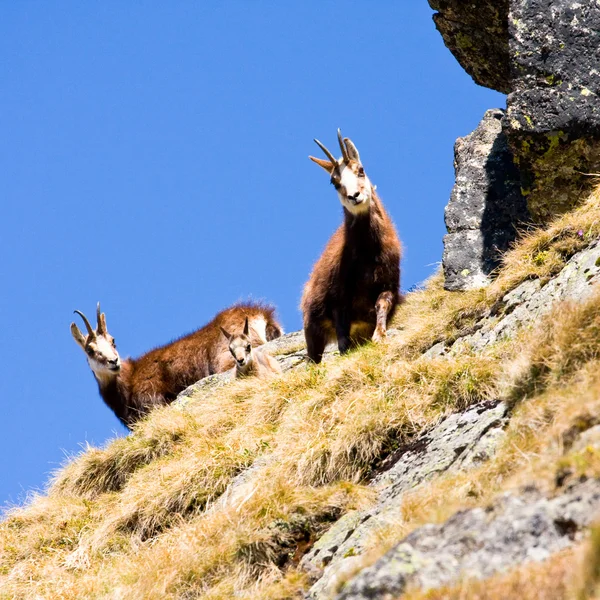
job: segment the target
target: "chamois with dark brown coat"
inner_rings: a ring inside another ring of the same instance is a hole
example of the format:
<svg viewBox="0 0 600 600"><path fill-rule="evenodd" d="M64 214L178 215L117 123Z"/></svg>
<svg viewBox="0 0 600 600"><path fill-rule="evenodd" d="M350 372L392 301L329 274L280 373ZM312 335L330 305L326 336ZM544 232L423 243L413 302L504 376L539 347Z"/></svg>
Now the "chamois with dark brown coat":
<svg viewBox="0 0 600 600"><path fill-rule="evenodd" d="M323 144L315 140L329 160L308 157L328 172L343 207L344 221L329 240L305 287L301 304L308 355L313 362L320 363L326 345L337 339L339 351L344 354L352 347L370 340L379 341L386 337L388 322L392 317L400 300L399 288L401 247L394 225L365 173L358 151L350 139L342 137L338 129L338 140L342 154L341 160L336 159Z"/></svg>
<svg viewBox="0 0 600 600"><path fill-rule="evenodd" d="M203 378L233 368L235 361L221 332L221 327L240 331L245 323L249 323L249 338L256 347L282 335L282 329L275 317L275 308L257 303L240 303L218 313L212 321L201 328L170 343L152 350L138 358L121 360L113 338L107 331L105 314L97 306L97 327L94 331L85 315L79 311L75 311L83 319L87 332L87 337L72 322L71 332L75 340L85 352L103 399L125 426L129 428L141 417L157 406L170 404L182 390Z"/></svg>

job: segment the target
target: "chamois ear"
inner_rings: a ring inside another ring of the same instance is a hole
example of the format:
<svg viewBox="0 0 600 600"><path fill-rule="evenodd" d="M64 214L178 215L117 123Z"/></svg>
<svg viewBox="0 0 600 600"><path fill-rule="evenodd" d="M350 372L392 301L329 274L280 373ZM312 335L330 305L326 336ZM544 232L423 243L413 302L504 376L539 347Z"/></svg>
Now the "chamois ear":
<svg viewBox="0 0 600 600"><path fill-rule="evenodd" d="M244 328L243 333L244 335L248 336L249 332L249 328L248 317L246 317L245 320Z"/></svg>
<svg viewBox="0 0 600 600"><path fill-rule="evenodd" d="M71 323L70 329L73 337L78 344L83 349L85 349L85 344L86 340L84 336L75 323Z"/></svg>
<svg viewBox="0 0 600 600"><path fill-rule="evenodd" d="M230 341L232 337L231 333L230 335L221 325L220 329L223 335Z"/></svg>
<svg viewBox="0 0 600 600"><path fill-rule="evenodd" d="M360 163L360 157L357 148L349 138L344 138L344 142L348 152L349 158L356 161Z"/></svg>
<svg viewBox="0 0 600 600"><path fill-rule="evenodd" d="M106 318L104 313L101 313L100 302L97 302L97 334L103 335L107 333Z"/></svg>
<svg viewBox="0 0 600 600"><path fill-rule="evenodd" d="M333 172L334 166L330 161L329 161L321 159L311 156L308 158L320 166L329 173Z"/></svg>

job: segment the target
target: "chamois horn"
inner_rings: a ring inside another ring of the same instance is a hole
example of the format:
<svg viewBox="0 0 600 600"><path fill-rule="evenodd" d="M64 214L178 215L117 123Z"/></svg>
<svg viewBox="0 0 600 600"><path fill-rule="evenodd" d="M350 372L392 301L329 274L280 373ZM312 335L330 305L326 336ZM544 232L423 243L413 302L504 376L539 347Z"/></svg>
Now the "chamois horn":
<svg viewBox="0 0 600 600"><path fill-rule="evenodd" d="M97 305L97 332L100 334L105 334L107 333L106 329L106 325L105 316L101 313L100 302L98 302Z"/></svg>
<svg viewBox="0 0 600 600"><path fill-rule="evenodd" d="M333 167L337 164L337 159L335 159L331 153L319 140L315 138L314 141L321 149L332 163Z"/></svg>
<svg viewBox="0 0 600 600"><path fill-rule="evenodd" d="M78 310L74 310L74 313L77 313L82 319L83 320L87 330L89 336L91 337L95 337L95 333L90 324L88 320L83 313Z"/></svg>
<svg viewBox="0 0 600 600"><path fill-rule="evenodd" d="M349 163L349 158L348 151L345 145L342 137L340 128L338 128L337 133L338 140L340 148L342 152L343 160L345 163Z"/></svg>

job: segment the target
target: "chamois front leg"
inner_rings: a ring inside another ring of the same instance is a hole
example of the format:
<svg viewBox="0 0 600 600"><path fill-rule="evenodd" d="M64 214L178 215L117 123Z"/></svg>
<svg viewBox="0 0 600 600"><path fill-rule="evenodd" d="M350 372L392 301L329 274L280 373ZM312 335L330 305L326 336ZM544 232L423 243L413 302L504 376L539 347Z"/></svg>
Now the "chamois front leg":
<svg viewBox="0 0 600 600"><path fill-rule="evenodd" d="M307 355L311 361L317 364L321 362L326 343L326 338L325 333L320 323L309 320L305 325L304 329L305 339L307 347Z"/></svg>
<svg viewBox="0 0 600 600"><path fill-rule="evenodd" d="M389 291L385 291L380 294L375 304L376 314L376 327L372 339L374 342L378 342L386 338L387 334L387 321L388 315L393 305L393 294Z"/></svg>
<svg viewBox="0 0 600 600"><path fill-rule="evenodd" d="M352 343L350 336L351 326L351 321L349 311L344 308L334 310L333 318L339 350L342 355L347 353L351 349Z"/></svg>

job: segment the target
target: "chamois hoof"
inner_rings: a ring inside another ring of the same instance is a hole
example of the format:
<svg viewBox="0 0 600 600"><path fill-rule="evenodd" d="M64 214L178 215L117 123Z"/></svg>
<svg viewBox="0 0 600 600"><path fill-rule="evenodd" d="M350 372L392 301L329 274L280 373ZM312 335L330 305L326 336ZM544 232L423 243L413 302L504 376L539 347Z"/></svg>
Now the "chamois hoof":
<svg viewBox="0 0 600 600"><path fill-rule="evenodd" d="M385 331L381 331L375 330L375 331L372 337L372 341L376 343L379 342L384 341L387 337L387 332Z"/></svg>

